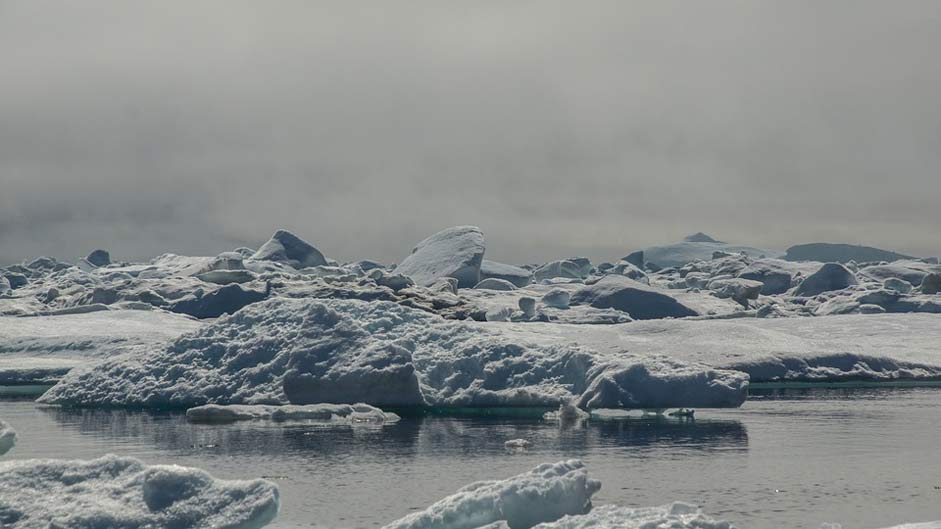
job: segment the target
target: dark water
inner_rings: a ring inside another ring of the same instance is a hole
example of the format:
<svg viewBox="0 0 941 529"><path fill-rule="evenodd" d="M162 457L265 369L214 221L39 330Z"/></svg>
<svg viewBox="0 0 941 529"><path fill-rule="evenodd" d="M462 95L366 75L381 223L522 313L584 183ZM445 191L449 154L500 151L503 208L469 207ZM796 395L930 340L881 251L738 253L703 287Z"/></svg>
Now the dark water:
<svg viewBox="0 0 941 529"><path fill-rule="evenodd" d="M830 390L810 389L757 391L743 408L735 410L700 410L695 421L650 417L592 420L581 427L563 429L542 419L454 418L437 417L409 418L390 426L333 426L255 422L226 425L190 425L181 414L39 408L27 400L0 400L0 415L20 432L18 444L5 458L59 457L92 458L109 452L136 456L148 462L198 466L221 478L266 477L278 482L283 496L282 512L274 527L375 527L423 507L473 481L505 477L525 471L539 463L581 457L604 486L594 502L633 506L656 505L680 499L701 505L709 514L733 521L743 529L819 528L822 522L840 522L844 528L876 528L903 522L941 519L941 388L865 388ZM529 451L514 454L504 449L503 441L523 437L534 443Z"/></svg>

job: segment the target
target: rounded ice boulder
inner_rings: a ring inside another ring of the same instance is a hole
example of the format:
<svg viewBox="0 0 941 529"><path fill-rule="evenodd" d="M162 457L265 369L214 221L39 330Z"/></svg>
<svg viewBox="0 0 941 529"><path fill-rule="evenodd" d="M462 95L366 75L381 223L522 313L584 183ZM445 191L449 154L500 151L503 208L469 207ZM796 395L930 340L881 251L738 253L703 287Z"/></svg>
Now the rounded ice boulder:
<svg viewBox="0 0 941 529"><path fill-rule="evenodd" d="M442 277L451 277L457 279L459 288L472 288L480 282L480 271L485 249L485 241L481 230L474 226L456 226L441 231L421 241L403 261L395 268L395 272L408 276L417 284L423 286L430 286Z"/></svg>

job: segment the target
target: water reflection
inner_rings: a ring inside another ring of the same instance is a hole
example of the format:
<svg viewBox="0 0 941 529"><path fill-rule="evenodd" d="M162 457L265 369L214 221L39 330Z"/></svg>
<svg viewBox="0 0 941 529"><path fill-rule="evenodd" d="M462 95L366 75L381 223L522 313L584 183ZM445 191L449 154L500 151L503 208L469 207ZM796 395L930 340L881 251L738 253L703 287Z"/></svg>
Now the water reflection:
<svg viewBox="0 0 941 529"><path fill-rule="evenodd" d="M182 412L78 409L45 407L40 410L63 427L97 439L150 445L159 450L189 453L199 450L212 450L216 453L234 455L269 454L303 454L326 457L349 455L367 449L375 453L389 452L400 458L419 453L463 454L468 455L503 451L505 440L521 438L529 439L540 451L559 451L575 455L602 447L628 447L641 450L666 446L696 450L748 448L747 428L737 420L682 419L660 416L638 417L633 416L594 418L577 425L562 427L555 422L538 419L424 416L404 418L397 423L383 425L361 424L333 424L310 421L291 422L249 421L226 424L190 424Z"/></svg>

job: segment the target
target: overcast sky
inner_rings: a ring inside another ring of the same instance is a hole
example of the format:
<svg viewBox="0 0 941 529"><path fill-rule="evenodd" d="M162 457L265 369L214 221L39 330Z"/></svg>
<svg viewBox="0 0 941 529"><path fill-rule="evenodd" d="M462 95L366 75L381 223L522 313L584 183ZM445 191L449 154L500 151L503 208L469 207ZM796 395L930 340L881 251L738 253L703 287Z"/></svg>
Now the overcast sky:
<svg viewBox="0 0 941 529"><path fill-rule="evenodd" d="M583 2L516 1L392 2L82 1L0 0L0 263L46 254L69 260L99 246L118 259L141 259L167 252L207 255L245 245L257 247L278 227L290 229L336 259L400 260L419 239L453 224L476 224L485 231L489 258L528 263L575 254L610 260L644 245L673 241L700 230L725 240L773 248L814 241L863 243L921 255L941 254L941 2L848 0Z"/></svg>

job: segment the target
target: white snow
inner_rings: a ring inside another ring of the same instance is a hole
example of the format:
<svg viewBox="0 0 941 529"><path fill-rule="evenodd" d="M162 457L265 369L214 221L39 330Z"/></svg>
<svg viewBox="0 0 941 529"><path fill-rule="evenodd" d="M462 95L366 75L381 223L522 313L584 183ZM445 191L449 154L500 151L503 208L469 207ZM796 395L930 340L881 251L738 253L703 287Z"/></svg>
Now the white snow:
<svg viewBox="0 0 941 529"><path fill-rule="evenodd" d="M480 269L485 249L484 237L480 229L474 226L458 226L443 230L421 241L403 261L395 268L395 272L408 276L417 284L429 287L442 277L452 277L457 279L461 288L471 288L480 282Z"/></svg>
<svg viewBox="0 0 941 529"><path fill-rule="evenodd" d="M345 404L281 405L218 405L212 404L189 408L186 413L187 419L192 422L230 422L242 420L309 421L317 421L337 423L391 423L399 420L398 415L364 404Z"/></svg>
<svg viewBox="0 0 941 529"><path fill-rule="evenodd" d="M890 527L885 529L941 529L941 520L937 521L918 523L912 523L899 525Z"/></svg>
<svg viewBox="0 0 941 529"><path fill-rule="evenodd" d="M707 365L670 359L668 354L638 356L623 348L606 351L583 347L564 336L548 339L550 330L579 328L564 325L457 322L395 303L275 298L250 306L148 354L105 361L93 369L69 375L40 399L47 403L91 405L194 406L205 404L267 404L366 403L376 406L555 406L574 397L586 405L622 406L643 408L739 406L744 400L748 379L743 373L718 369Z"/></svg>
<svg viewBox="0 0 941 529"><path fill-rule="evenodd" d="M683 502L676 502L671 504L657 507L632 508L606 505L593 508L588 514L567 516L555 521L535 525L535 529L728 529L733 528L729 522L712 519L704 515L698 507Z"/></svg>
<svg viewBox="0 0 941 529"><path fill-rule="evenodd" d="M528 472L501 481L483 481L471 484L423 510L386 525L383 529L472 529L502 521L514 529L526 529L543 522L554 521L565 515L584 514L591 509L591 496L600 489L601 483L590 478L582 462L577 460L570 460L551 464L543 464Z"/></svg>
<svg viewBox="0 0 941 529"><path fill-rule="evenodd" d="M168 341L182 334L199 328L201 324L187 317L159 311L122 310L50 316L34 316L26 317L0 316L0 385L12 384L51 383L76 366L88 365L120 353L132 353L161 347Z"/></svg>
<svg viewBox="0 0 941 529"><path fill-rule="evenodd" d="M15 430L7 423L0 418L0 456L10 451L14 446L16 442L17 434Z"/></svg>
<svg viewBox="0 0 941 529"><path fill-rule="evenodd" d="M264 480L227 481L215 479L202 470L172 465L147 465L134 458L108 455L97 459L86 461L46 460L20 460L0 463L0 521L5 528L20 529L43 527L123 528L253 529L264 526L276 517L279 507L279 492L274 484Z"/></svg>

